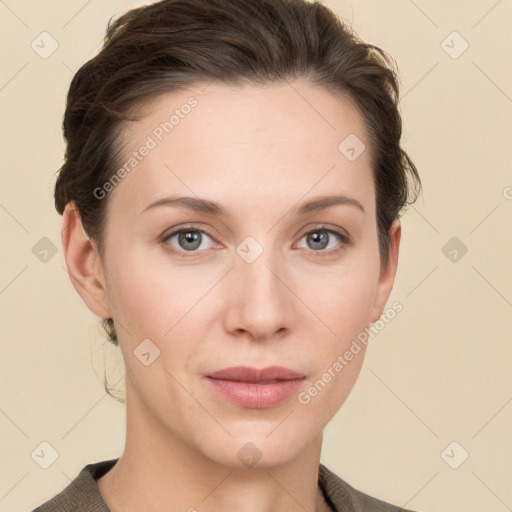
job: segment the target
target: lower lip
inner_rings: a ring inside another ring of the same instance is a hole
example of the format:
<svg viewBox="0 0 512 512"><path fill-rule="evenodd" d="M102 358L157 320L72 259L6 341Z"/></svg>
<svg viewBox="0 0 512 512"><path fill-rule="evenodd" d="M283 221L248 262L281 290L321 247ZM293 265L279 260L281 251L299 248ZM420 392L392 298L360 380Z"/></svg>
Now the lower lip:
<svg viewBox="0 0 512 512"><path fill-rule="evenodd" d="M304 379L283 380L278 382L265 384L261 383L250 383L210 378L209 376L208 380L214 388L218 392L239 405L250 408L269 408L277 405L285 400L298 391Z"/></svg>

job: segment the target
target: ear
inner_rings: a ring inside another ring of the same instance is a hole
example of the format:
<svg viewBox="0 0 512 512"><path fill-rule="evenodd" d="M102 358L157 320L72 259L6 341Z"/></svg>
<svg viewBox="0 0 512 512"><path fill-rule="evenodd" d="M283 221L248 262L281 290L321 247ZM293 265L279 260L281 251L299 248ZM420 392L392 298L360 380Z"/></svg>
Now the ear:
<svg viewBox="0 0 512 512"><path fill-rule="evenodd" d="M102 318L113 317L108 307L108 301L102 263L96 245L87 235L84 230L79 213L74 204L68 203L63 213L63 221L61 233L61 237L67 269L74 287L91 312Z"/></svg>
<svg viewBox="0 0 512 512"><path fill-rule="evenodd" d="M371 323L376 322L382 314L393 287L398 263L399 247L401 236L401 224L399 220L395 219L392 224L389 231L391 240L389 258L387 264L381 268L379 280L377 287L376 297L372 312Z"/></svg>

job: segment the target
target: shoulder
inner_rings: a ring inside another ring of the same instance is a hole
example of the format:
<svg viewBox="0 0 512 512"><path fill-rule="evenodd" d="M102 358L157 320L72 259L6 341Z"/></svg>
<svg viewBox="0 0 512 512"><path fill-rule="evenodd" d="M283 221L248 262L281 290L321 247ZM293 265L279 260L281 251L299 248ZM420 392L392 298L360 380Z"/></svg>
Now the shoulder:
<svg viewBox="0 0 512 512"><path fill-rule="evenodd" d="M341 512L413 512L413 511L390 504L364 493L354 488L322 464L320 464L319 471L319 484L321 488L334 510Z"/></svg>
<svg viewBox="0 0 512 512"><path fill-rule="evenodd" d="M48 501L35 508L32 512L110 512L100 493L98 487L96 480L111 469L119 459L111 459L86 465L69 485Z"/></svg>

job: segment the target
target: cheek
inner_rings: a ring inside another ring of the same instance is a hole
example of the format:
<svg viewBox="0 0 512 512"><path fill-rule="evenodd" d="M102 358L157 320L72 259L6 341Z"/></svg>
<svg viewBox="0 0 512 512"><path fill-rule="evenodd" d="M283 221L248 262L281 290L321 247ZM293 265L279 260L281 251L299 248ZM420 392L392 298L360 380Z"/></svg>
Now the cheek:
<svg viewBox="0 0 512 512"><path fill-rule="evenodd" d="M134 251L115 266L109 275L109 283L111 290L109 297L112 301L112 312L121 325L127 329L118 329L125 365L131 371L134 384L146 403L166 411L176 410L176 402L169 401L169 397L179 393L179 388L169 374L174 375L180 382L184 382L191 363L196 358L200 348L201 336L193 330L198 326L196 305L212 284L198 276L192 281L182 272L168 265L148 264L148 258ZM152 362L147 366L143 365L142 354L149 352Z"/></svg>
<svg viewBox="0 0 512 512"><path fill-rule="evenodd" d="M167 339L165 335L198 303L205 290L206 284L200 274L173 267L166 263L162 257L159 261L150 261L147 252L139 251L135 251L112 265L109 275L109 300L114 315L128 329L126 335L132 337L134 342L139 338L152 337L163 342Z"/></svg>
<svg viewBox="0 0 512 512"><path fill-rule="evenodd" d="M219 288L214 288L220 277L209 269L207 273L199 268L171 265L164 258L148 263L148 254L141 254L138 258L135 250L134 254L127 258L112 272L111 279L113 294L113 303L112 312L126 330L118 329L119 336L126 367L131 369L140 386L145 388L165 385L166 389L174 387L174 381L164 372L164 381L157 384L156 373L165 368L181 382L185 382L197 373L197 366L204 360L205 352L217 351L218 347L207 346L207 334L212 331L211 325L223 312L215 308L219 301L214 301ZM142 368L136 354L148 352L144 347L149 347L157 356L149 368Z"/></svg>
<svg viewBox="0 0 512 512"><path fill-rule="evenodd" d="M326 339L327 345L333 350L341 350L355 336L369 325L373 306L376 296L378 277L378 267L373 263L364 264L361 260L359 264L349 265L335 272L330 272L321 279L315 279L314 287L311 280L306 281L301 295L306 298L305 302L320 320L320 331Z"/></svg>
<svg viewBox="0 0 512 512"><path fill-rule="evenodd" d="M341 406L354 386L364 360L366 345L365 331L370 324L371 313L375 298L378 278L378 266L372 262L359 260L357 265L350 266L322 280L323 286L315 286L315 292L310 295L307 303L318 317L319 321L312 321L311 328L317 349L314 353L314 370L307 389L298 398L300 403L306 406L310 404L318 410L318 414L327 421ZM313 318L310 314L307 318Z"/></svg>

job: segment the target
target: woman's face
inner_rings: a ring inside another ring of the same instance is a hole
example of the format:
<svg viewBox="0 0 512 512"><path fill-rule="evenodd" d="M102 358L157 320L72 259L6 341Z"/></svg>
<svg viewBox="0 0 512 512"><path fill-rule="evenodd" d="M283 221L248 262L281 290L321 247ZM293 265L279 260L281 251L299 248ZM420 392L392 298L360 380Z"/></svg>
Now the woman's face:
<svg viewBox="0 0 512 512"><path fill-rule="evenodd" d="M400 232L398 220L391 230L396 247L389 263L381 272L377 236L375 193L370 162L370 148L360 115L347 100L301 82L290 84L232 89L213 84L161 96L146 106L143 118L126 127L125 167L116 186L104 186L109 203L105 259L101 266L104 290L82 296L93 312L101 301L114 319L128 373L126 381L128 418L147 430L145 435L169 436L211 460L228 465L240 465L245 455L260 457L259 466L289 462L314 441L345 400L358 377L365 351L361 341L357 352L353 342L381 314L393 285ZM215 380L211 374L239 365L259 369L277 365L297 372L299 379L270 383L272 375L253 375L253 383L242 373ZM157 200L191 198L153 206Z"/></svg>

